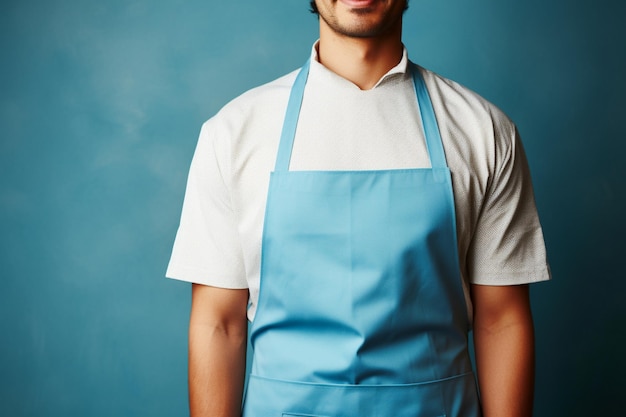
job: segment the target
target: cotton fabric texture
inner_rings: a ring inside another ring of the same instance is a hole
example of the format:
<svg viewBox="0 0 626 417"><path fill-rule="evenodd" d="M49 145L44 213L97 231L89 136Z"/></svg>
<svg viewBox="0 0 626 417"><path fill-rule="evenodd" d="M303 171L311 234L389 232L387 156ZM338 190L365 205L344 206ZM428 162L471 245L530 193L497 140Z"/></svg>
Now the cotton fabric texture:
<svg viewBox="0 0 626 417"><path fill-rule="evenodd" d="M273 169L287 102L297 71L247 92L229 103L203 125L190 170L180 224L166 276L171 278L224 288L248 288L250 292L249 319L253 320L258 300L261 240L270 173ZM537 214L527 162L517 129L508 117L496 107L465 87L422 68L422 73L435 110L448 165L451 170L455 203L459 260L467 301L469 284L498 285L514 285L550 279L542 232ZM364 91L324 67L318 62L315 45L289 170L374 170L430 167L412 79L407 67L409 63L406 50L400 63L383 76L373 89Z"/></svg>

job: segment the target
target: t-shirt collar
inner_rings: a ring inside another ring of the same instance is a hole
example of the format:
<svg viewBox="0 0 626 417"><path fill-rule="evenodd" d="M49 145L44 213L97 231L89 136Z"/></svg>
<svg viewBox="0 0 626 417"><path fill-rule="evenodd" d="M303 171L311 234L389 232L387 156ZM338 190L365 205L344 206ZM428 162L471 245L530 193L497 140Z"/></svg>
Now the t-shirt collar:
<svg viewBox="0 0 626 417"><path fill-rule="evenodd" d="M406 74L408 67L408 55L407 51L405 47L403 47L403 52L402 57L399 63L382 76L379 81L375 84L373 88L377 87L390 77L397 74ZM336 74L328 69L319 62L318 51L319 40L315 42L312 48L311 55L311 71L316 72L318 71L332 74L336 77L342 78ZM351 82L347 80L344 81L349 82Z"/></svg>

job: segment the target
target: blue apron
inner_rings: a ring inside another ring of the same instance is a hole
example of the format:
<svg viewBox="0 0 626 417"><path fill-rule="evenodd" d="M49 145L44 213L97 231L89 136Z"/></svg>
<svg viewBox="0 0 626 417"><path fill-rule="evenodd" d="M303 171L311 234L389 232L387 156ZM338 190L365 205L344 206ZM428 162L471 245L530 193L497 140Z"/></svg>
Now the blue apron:
<svg viewBox="0 0 626 417"><path fill-rule="evenodd" d="M252 368L243 408L243 417L276 417L295 416L328 417L480 417L480 408L467 346L469 325L459 266L452 185L435 116L425 84L418 68L410 63L432 168L365 171L289 171L289 162L309 67L308 61L296 79L290 97L274 171L271 175L262 241L261 284L258 308L251 330L251 342L254 349Z"/></svg>

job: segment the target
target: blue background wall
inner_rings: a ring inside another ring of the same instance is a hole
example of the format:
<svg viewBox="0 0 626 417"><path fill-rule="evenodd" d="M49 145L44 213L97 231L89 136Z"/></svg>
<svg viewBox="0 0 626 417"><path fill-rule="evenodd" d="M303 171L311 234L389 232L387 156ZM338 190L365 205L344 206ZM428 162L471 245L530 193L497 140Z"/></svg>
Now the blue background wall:
<svg viewBox="0 0 626 417"><path fill-rule="evenodd" d="M201 123L233 96L300 66L317 36L317 19L308 14L306 1L92 0L4 0L0 9L0 416L181 416L186 412L186 330L190 286L163 278L179 216L187 171ZM536 417L620 415L624 387L626 328L624 269L625 203L624 124L626 84L626 3L620 0L435 1L413 0L406 17L405 40L414 61L471 87L504 109L518 123L528 152L555 280L532 288L538 340Z"/></svg>

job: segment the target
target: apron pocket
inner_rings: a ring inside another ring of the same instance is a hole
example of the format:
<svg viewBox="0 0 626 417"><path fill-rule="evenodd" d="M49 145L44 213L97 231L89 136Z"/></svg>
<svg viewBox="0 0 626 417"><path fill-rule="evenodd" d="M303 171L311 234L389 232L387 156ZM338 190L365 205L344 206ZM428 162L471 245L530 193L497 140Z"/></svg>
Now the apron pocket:
<svg viewBox="0 0 626 417"><path fill-rule="evenodd" d="M472 372L441 380L412 384L352 385L317 383L280 380L251 375L244 403L243 417L273 416L278 417L439 417L453 416L458 417L480 417Z"/></svg>
<svg viewBox="0 0 626 417"><path fill-rule="evenodd" d="M283 412L282 417L332 417L330 416L326 416L307 414L289 413L284 413Z"/></svg>
<svg viewBox="0 0 626 417"><path fill-rule="evenodd" d="M332 417L330 416L322 416L318 414L306 414L288 413L283 413L283 416L281 417ZM447 415L443 414L439 416L430 416L433 417L447 417L445 416Z"/></svg>

